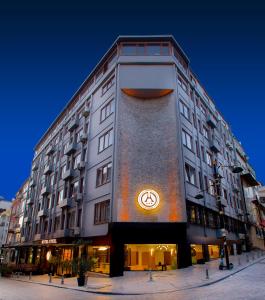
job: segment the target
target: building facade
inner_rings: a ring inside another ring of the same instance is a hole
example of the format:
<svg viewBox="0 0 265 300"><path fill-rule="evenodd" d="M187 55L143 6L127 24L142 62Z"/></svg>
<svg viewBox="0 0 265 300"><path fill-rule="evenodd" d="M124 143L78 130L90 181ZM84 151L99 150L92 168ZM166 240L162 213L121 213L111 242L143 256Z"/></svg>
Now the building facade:
<svg viewBox="0 0 265 300"><path fill-rule="evenodd" d="M23 235L19 250L24 263L39 265L42 269L49 268L49 258L59 256L61 260L68 260L78 256L94 257L97 263L94 271L116 276L122 275L124 270L152 270L183 268L199 261L219 257L224 234L224 228L230 254L248 249L248 212L241 181L252 187L257 185L254 172L249 168L246 155L241 159L237 148L242 148L232 133L229 126L190 68L189 59L172 36L120 36L107 52L36 145L32 166L22 228ZM240 174L232 172L237 165L244 171ZM203 193L203 198L195 197L199 193Z"/></svg>
<svg viewBox="0 0 265 300"><path fill-rule="evenodd" d="M3 246L5 245L7 237L9 222L10 217L10 213L11 201L8 201L6 200L2 197L0 197L0 259L1 259L0 263L3 262L4 258L3 252L4 254Z"/></svg>

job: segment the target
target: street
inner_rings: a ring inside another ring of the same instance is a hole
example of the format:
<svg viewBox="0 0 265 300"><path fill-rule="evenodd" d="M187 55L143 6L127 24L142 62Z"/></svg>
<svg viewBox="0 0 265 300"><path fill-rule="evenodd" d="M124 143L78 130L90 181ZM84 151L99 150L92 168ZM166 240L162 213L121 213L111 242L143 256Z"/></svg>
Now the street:
<svg viewBox="0 0 265 300"><path fill-rule="evenodd" d="M163 293L152 295L124 296L112 295L102 295L78 291L54 287L50 287L37 284L21 282L4 278L0 278L0 300L33 300L37 299L42 300L58 299L63 298L64 300L83 299L103 300L108 299L134 299L153 300L166 299L164 300L177 299L187 300L194 299L214 299L218 300L239 299L253 299L257 300L261 299L265 299L265 286L264 282L265 274L265 259L228 278L212 285L205 287L197 288L169 293Z"/></svg>

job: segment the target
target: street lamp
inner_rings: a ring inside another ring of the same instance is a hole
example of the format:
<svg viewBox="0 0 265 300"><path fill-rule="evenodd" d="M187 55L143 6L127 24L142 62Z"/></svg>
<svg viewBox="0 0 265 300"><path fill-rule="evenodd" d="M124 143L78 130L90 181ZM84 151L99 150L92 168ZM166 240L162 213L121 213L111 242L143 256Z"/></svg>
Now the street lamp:
<svg viewBox="0 0 265 300"><path fill-rule="evenodd" d="M215 178L213 186L215 187L214 191L216 191L214 195L217 201L220 219L220 227L219 229L221 233L223 241L223 246L226 263L226 268L230 270L230 266L229 257L227 244L226 235L224 216L224 213L221 201L222 192L221 191L221 181L222 177L218 172L219 168L230 168L232 171L232 173L240 173L244 170L243 169L242 167L237 165L233 166L225 166L221 164L220 163L217 167L217 163L216 159L213 163L214 169L214 178ZM204 198L204 194L198 193L194 198L199 200ZM222 261L219 267L221 269L223 269L224 265L223 267ZM206 190L204 190L200 192L204 192Z"/></svg>

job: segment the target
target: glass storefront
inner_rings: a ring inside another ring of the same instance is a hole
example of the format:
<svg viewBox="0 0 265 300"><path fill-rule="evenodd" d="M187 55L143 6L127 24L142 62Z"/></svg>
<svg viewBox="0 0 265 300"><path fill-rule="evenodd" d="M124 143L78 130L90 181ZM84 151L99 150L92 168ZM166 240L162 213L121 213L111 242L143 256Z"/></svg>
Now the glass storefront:
<svg viewBox="0 0 265 300"><path fill-rule="evenodd" d="M174 244L126 244L125 247L125 270L130 270L134 271L143 270L171 270L177 268L177 246Z"/></svg>
<svg viewBox="0 0 265 300"><path fill-rule="evenodd" d="M93 260L94 260L95 266L95 267L92 271L100 273L109 274L110 270L110 247L108 246L88 246L88 257Z"/></svg>
<svg viewBox="0 0 265 300"><path fill-rule="evenodd" d="M203 254L203 250L202 245L196 244L191 244L191 250L192 260L192 264L196 264L203 260L204 258Z"/></svg>
<svg viewBox="0 0 265 300"><path fill-rule="evenodd" d="M218 245L208 245L208 247L209 255L210 259L218 259L220 256L220 246Z"/></svg>

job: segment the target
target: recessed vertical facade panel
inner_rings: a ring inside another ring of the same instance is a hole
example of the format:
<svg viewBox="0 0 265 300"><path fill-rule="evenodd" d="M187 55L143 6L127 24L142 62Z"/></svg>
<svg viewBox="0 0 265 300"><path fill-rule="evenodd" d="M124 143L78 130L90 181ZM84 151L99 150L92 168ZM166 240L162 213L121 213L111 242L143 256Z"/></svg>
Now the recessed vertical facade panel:
<svg viewBox="0 0 265 300"><path fill-rule="evenodd" d="M113 222L186 222L186 214L184 198L182 192L183 180L180 175L180 168L178 140L178 135L175 105L174 80L174 69L173 65L159 66L141 66L121 65L119 70L117 102L116 139L114 185L114 191ZM134 96L127 92L128 90L134 92ZM168 91L163 95L164 90Z"/></svg>

